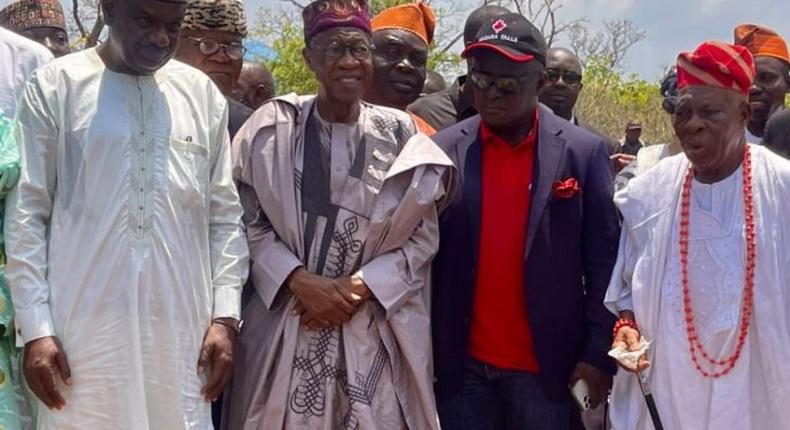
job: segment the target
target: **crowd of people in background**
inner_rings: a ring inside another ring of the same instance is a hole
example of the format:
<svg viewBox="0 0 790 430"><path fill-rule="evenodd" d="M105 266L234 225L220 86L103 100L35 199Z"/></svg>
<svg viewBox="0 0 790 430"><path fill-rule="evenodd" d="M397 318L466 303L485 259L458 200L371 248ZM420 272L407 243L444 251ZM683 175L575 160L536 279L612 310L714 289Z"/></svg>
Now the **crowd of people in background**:
<svg viewBox="0 0 790 430"><path fill-rule="evenodd" d="M468 14L462 36L465 73L449 83L427 65L438 21L428 2L401 3L370 17L366 0L314 0L303 8L304 61L318 83L317 95L278 94L271 71L246 57L247 22L243 0L99 0L107 36L97 47L72 52L60 0L15 0L0 10L0 261L0 428L7 430L251 430L302 429L521 430L790 429L790 160L790 112L784 106L790 87L790 54L782 36L763 25L735 26L732 41L700 41L696 50L671 54L677 60L661 82L662 107L675 131L671 142L644 142L641 122L623 118L623 136L605 136L575 114L584 86L584 65L571 49L548 45L542 32L524 16L497 5L483 5Z"/></svg>

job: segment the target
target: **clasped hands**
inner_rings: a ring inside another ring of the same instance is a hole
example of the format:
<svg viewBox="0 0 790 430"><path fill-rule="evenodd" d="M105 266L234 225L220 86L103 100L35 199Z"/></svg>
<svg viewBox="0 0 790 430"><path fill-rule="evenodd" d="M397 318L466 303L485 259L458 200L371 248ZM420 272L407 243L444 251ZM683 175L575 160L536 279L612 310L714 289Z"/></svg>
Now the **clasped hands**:
<svg viewBox="0 0 790 430"><path fill-rule="evenodd" d="M338 326L350 320L362 304L372 297L372 293L362 279L357 276L334 278L325 277L311 273L303 268L298 268L291 274L286 283L287 288L296 296L297 302L292 312L294 316L301 315L301 324L309 330L316 330Z"/></svg>

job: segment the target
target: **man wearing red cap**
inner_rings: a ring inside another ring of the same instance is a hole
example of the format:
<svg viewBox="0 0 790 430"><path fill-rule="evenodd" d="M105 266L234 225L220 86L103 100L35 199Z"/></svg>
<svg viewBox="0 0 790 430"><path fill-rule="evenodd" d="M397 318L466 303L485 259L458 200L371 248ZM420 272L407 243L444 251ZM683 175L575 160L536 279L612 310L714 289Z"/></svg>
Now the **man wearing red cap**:
<svg viewBox="0 0 790 430"><path fill-rule="evenodd" d="M753 54L756 72L749 94L749 101L752 107L752 117L746 129L747 141L751 143L760 143L764 136L766 125L773 114L785 109L785 99L790 90L790 54L785 40L774 31L769 28L752 24L745 24L734 28L734 43L745 47Z"/></svg>
<svg viewBox="0 0 790 430"><path fill-rule="evenodd" d="M755 72L752 54L744 47L708 41L691 53L680 54L677 64L679 96L672 123L684 153L669 158L630 181L614 198L624 219L618 260L606 299L607 307L621 317L615 326L613 346L638 352L641 336L653 343L636 363L626 364L616 377L612 396L611 417L614 430L647 430L653 427L636 378L627 371L641 371L649 379L660 419L666 429L790 429L790 302L790 235L790 198L790 163L762 147L748 144L744 132L753 111L747 99Z"/></svg>
<svg viewBox="0 0 790 430"><path fill-rule="evenodd" d="M11 192L6 212L7 279L12 292L19 338L24 342L24 378L38 400L38 430L95 429L131 430L150 429L187 430L211 428L209 402L217 397L230 378L232 346L238 326L241 289L248 271L248 249L241 221L242 209L232 177L225 99L204 73L173 60L185 7L184 0L101 0L101 8L109 28L108 40L96 48L65 56L38 68L26 84L17 112L21 172L18 186Z"/></svg>

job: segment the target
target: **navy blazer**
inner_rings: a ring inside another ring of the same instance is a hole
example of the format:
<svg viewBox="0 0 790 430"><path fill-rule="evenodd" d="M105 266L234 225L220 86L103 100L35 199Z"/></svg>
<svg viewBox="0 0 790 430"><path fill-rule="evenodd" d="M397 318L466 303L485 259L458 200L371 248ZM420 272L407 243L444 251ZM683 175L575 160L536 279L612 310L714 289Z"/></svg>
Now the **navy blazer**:
<svg viewBox="0 0 790 430"><path fill-rule="evenodd" d="M524 283L527 311L543 386L552 396L567 396L568 379L577 362L584 361L612 374L616 371L614 364L606 355L611 343L611 332L616 318L604 308L603 301L616 258L619 238L619 221L612 199L612 171L605 143L599 137L556 116L548 108L541 107L524 261ZM432 136L458 166L459 178L449 205L440 216L440 247L432 266L432 324L437 398L450 397L460 389L468 356L470 323L475 295L477 259L481 213L481 140L479 136L480 119L479 114ZM553 183L575 177L582 190L570 199L553 197Z"/></svg>

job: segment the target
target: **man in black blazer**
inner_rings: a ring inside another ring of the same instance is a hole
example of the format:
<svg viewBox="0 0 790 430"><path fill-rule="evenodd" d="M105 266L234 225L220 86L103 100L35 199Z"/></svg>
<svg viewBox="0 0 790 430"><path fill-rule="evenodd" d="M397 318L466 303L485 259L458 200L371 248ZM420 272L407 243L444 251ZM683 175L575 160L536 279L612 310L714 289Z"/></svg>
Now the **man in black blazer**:
<svg viewBox="0 0 790 430"><path fill-rule="evenodd" d="M433 136L457 164L461 176L452 199L440 220L441 245L433 266L432 316L437 403L444 430L541 429L568 429L570 405L569 386L582 378L589 386L593 404L603 400L615 368L606 355L615 319L604 309L603 300L616 257L619 231L617 214L612 201L612 178L606 146L600 138L538 106L537 94L545 81L546 44L540 32L520 14L510 14L490 19L481 29L476 40L462 55L472 61L468 80L479 114Z"/></svg>
<svg viewBox="0 0 790 430"><path fill-rule="evenodd" d="M570 49L559 47L552 47L547 51L546 66L547 81L539 96L540 102L550 108L554 114L571 122L576 125L589 131L603 139L610 155L614 155L619 148L619 143L601 133L593 127L579 119L576 115L574 109L583 88L583 66L577 56Z"/></svg>

